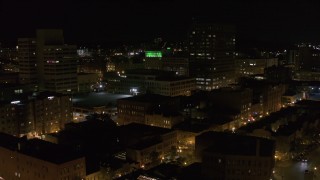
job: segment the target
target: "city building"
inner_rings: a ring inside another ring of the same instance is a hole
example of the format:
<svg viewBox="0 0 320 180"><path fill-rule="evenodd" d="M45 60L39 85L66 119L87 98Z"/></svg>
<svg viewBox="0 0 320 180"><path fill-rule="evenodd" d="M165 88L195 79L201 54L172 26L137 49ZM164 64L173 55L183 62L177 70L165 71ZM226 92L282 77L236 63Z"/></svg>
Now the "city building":
<svg viewBox="0 0 320 180"><path fill-rule="evenodd" d="M137 95L138 94L144 94L148 92L161 95L174 97L179 96L191 95L192 91L196 90L195 83L195 79L187 77L175 76L173 72L169 72L160 70L148 69L137 69L133 70L127 70L124 75L120 75L120 77L116 80L112 81L108 89L109 92L118 93Z"/></svg>
<svg viewBox="0 0 320 180"><path fill-rule="evenodd" d="M18 84L19 82L19 73L13 72L0 72L0 84Z"/></svg>
<svg viewBox="0 0 320 180"><path fill-rule="evenodd" d="M45 45L44 48L42 63L43 63L43 78L44 90L67 93L65 92L77 92L77 68L76 53L75 55L76 50L76 46L64 45Z"/></svg>
<svg viewBox="0 0 320 180"><path fill-rule="evenodd" d="M154 111L155 112L150 112L146 114L145 115L145 124L147 125L154 126L171 129L174 126L184 121L184 117L179 113L176 111L171 111L170 109L166 108L159 108Z"/></svg>
<svg viewBox="0 0 320 180"><path fill-rule="evenodd" d="M281 109L282 101L282 97L284 93L285 93L287 89L287 85L286 84L278 83L273 83L262 79L242 78L239 82L242 87L248 88L252 89L253 94L251 107L252 105L252 114L254 118L258 117L268 115L273 112L279 111Z"/></svg>
<svg viewBox="0 0 320 180"><path fill-rule="evenodd" d="M173 149L174 151L177 144L177 135L176 131L163 128L145 125L135 123L131 123L131 124L120 127L119 132L120 130L120 142L126 146L126 158L137 163L138 163L138 168L149 168L159 164L160 160L165 156L169 154Z"/></svg>
<svg viewBox="0 0 320 180"><path fill-rule="evenodd" d="M243 76L247 76L257 74L264 74L264 69L273 66L278 66L278 59L276 58L264 58L254 59L246 58L244 59L236 59L236 75L239 77Z"/></svg>
<svg viewBox="0 0 320 180"><path fill-rule="evenodd" d="M287 91L284 95L283 93L282 100L282 105L283 107L288 106L293 106L296 102L306 99L306 93L302 92L301 93L297 93L292 91Z"/></svg>
<svg viewBox="0 0 320 180"><path fill-rule="evenodd" d="M56 93L46 92L42 92L40 93L26 93L18 95L10 101L1 101L0 112L0 120L2 125L0 131L9 134L16 136L22 136L26 135L29 137L39 136L40 135L50 133L57 132L64 128L65 124L72 121L72 104L71 99L68 95L64 95Z"/></svg>
<svg viewBox="0 0 320 180"><path fill-rule="evenodd" d="M21 84L37 84L38 82L37 65L38 65L37 61L36 50L36 39L32 38L22 38L18 39L18 50L19 70L19 80Z"/></svg>
<svg viewBox="0 0 320 180"><path fill-rule="evenodd" d="M252 95L252 90L248 88L233 87L233 88L229 87L211 91L208 96L208 97L211 101L211 102L214 106L219 107L221 113L222 112L224 111L221 111L222 108L229 109L231 110L224 113L230 115L235 113L231 113L236 111L235 115L239 114L239 119L235 120L238 121L238 122L236 126L237 127L241 126L242 124L247 122L253 120L251 115ZM218 114L220 112L215 112Z"/></svg>
<svg viewBox="0 0 320 180"><path fill-rule="evenodd" d="M34 87L31 85L13 84L6 83L2 84L0 82L0 101L9 101L15 98L16 98L16 96L23 93L32 92Z"/></svg>
<svg viewBox="0 0 320 180"><path fill-rule="evenodd" d="M183 76L188 77L189 75L189 62L188 58L172 57L163 57L161 61L162 61L162 70L169 71L173 71L178 76Z"/></svg>
<svg viewBox="0 0 320 180"><path fill-rule="evenodd" d="M77 61L76 46L72 45L68 45L64 44L63 31L58 29L42 29L37 31L36 38L24 38L18 39L18 45L20 73L19 78L20 78L20 82L24 84L27 83L37 84L40 90L45 90L64 93L77 91Z"/></svg>
<svg viewBox="0 0 320 180"><path fill-rule="evenodd" d="M298 70L302 70L319 72L320 68L320 48L317 46L316 46L309 44L301 44L303 45L299 45L299 50L298 57L299 55L298 62Z"/></svg>
<svg viewBox="0 0 320 180"><path fill-rule="evenodd" d="M189 45L190 77L196 77L197 89L206 90L211 91L209 90L215 89L226 86L234 82L235 68L235 62L234 58L235 54L235 28L230 25L222 25L198 22L194 22L190 31L189 36Z"/></svg>
<svg viewBox="0 0 320 180"><path fill-rule="evenodd" d="M149 118L155 116L153 112L160 112L164 109L161 108L170 109L170 112L177 112L179 105L179 101L177 98L164 96L153 94L147 94L121 99L117 100L118 112L118 117L117 122L121 125L132 123L155 125L162 127L170 127L174 124L177 123L175 118L170 119L165 117L166 116L161 116L156 119L160 120L155 123L152 122L157 120L155 119Z"/></svg>
<svg viewBox="0 0 320 180"><path fill-rule="evenodd" d="M96 74L100 79L103 75L103 74L106 70L106 62L104 62L104 57L99 56L95 54L93 57L93 55L89 56L79 56L78 54L78 72L81 73Z"/></svg>
<svg viewBox="0 0 320 180"><path fill-rule="evenodd" d="M232 133L210 132L206 132L196 137L196 157L202 162L201 173L203 177L211 179L230 179L269 180L272 174L274 166L275 142L272 140L250 136L237 135Z"/></svg>
<svg viewBox="0 0 320 180"><path fill-rule="evenodd" d="M299 70L301 71L296 71L293 76L293 79L299 81L320 81L320 72L315 72L303 70Z"/></svg>
<svg viewBox="0 0 320 180"><path fill-rule="evenodd" d="M145 59L144 66L145 64L145 69L155 69L159 70L162 69L162 52L160 51L145 51Z"/></svg>
<svg viewBox="0 0 320 180"><path fill-rule="evenodd" d="M289 82L292 80L293 72L292 68L283 66L273 66L265 68L265 72L264 73L267 80L273 82L280 82L284 83Z"/></svg>
<svg viewBox="0 0 320 180"><path fill-rule="evenodd" d="M99 79L97 74L93 73L79 73L77 76L77 92L83 93L90 92L93 90L93 85L97 84L97 83Z"/></svg>
<svg viewBox="0 0 320 180"><path fill-rule="evenodd" d="M315 129L319 129L319 120L317 117L319 114L318 110L319 106L319 102L315 101L308 101L304 100L302 101L296 102L295 106L289 106L262 118L258 121L248 124L238 129L238 132L245 133L249 135L274 139L276 143L276 149L275 153L277 159L280 160L295 159L302 158L298 156L306 149L299 147L306 147L312 145L312 139L310 142L310 135L313 136L317 134L317 131L312 131ZM308 112L306 113L300 113L302 112Z"/></svg>
<svg viewBox="0 0 320 180"><path fill-rule="evenodd" d="M119 140L118 135L119 131L117 125L111 120L106 118L102 120L100 116L94 115L89 119L85 121L76 123L70 123L66 124L64 129L58 133L48 134L41 136L41 138L47 141L72 148L83 155L86 160L86 175L88 175L88 179L93 177L97 178L102 176L101 180L102 179L108 179L104 177L108 174L110 175L110 171L101 171L102 166L114 166L114 163L112 161L108 161L110 157L120 150L125 149L119 145ZM101 175L100 172L104 172ZM125 134L124 132L121 133Z"/></svg>
<svg viewBox="0 0 320 180"><path fill-rule="evenodd" d="M287 60L286 64L291 65L293 65L294 69L297 70L298 70L299 64L298 66L299 60L299 53L298 49L291 49L290 51L289 49L286 55L286 60Z"/></svg>
<svg viewBox="0 0 320 180"><path fill-rule="evenodd" d="M19 138L6 134L0 133L0 152L1 156L0 169L0 176L4 179L17 179L26 180L30 179L35 180L43 180L82 179L86 177L86 173L85 158L77 153L65 147L37 139L27 140L23 138Z"/></svg>

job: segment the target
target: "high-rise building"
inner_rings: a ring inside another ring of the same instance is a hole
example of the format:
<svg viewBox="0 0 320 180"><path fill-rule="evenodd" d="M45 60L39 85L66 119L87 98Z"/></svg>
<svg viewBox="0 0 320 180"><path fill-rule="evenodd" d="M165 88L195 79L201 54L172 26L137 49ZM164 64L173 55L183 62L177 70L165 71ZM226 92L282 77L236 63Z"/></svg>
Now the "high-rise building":
<svg viewBox="0 0 320 180"><path fill-rule="evenodd" d="M21 38L19 39L18 40L18 50L19 70L19 82L22 84L35 84L38 82L37 75L37 66L36 47L36 40L32 38Z"/></svg>
<svg viewBox="0 0 320 180"><path fill-rule="evenodd" d="M45 46L43 56L43 65L44 72L43 77L44 89L53 91L58 92L69 92L73 91L73 92L77 90L77 65L75 53L76 49L76 46L64 45L55 45L51 46Z"/></svg>
<svg viewBox="0 0 320 180"><path fill-rule="evenodd" d="M116 81L109 83L113 86L108 89L110 92L117 93L131 94L134 95L143 94L148 92L165 96L169 96L173 97L178 96L189 96L195 89L195 82L194 78L188 77L176 76L174 72L170 72L166 71L151 69L137 69L133 70L127 70L123 77L119 77Z"/></svg>
<svg viewBox="0 0 320 180"><path fill-rule="evenodd" d="M77 63L76 59L77 55L77 51L76 46L64 44L63 31L58 29L56 30L37 30L37 56L39 64L38 72L40 76L40 88L47 90L58 92L69 92L77 90Z"/></svg>
<svg viewBox="0 0 320 180"><path fill-rule="evenodd" d="M22 38L18 40L19 56L20 78L20 82L24 84L37 84L40 90L46 90L64 93L73 91L72 92L77 90L77 55L76 46L72 45L68 45L64 44L63 31L58 29L42 29L37 31L36 38Z"/></svg>
<svg viewBox="0 0 320 180"><path fill-rule="evenodd" d="M220 25L207 23L203 23L195 22L192 26L189 36L189 49L190 71L190 75L196 78L197 84L197 88L203 90L209 90L216 89L220 87L226 86L234 81L234 60L235 52L234 54L235 46L235 28L230 25Z"/></svg>
<svg viewBox="0 0 320 180"><path fill-rule="evenodd" d="M318 46L316 46L303 44L299 46L298 58L298 62L296 64L296 69L299 70L309 71L318 72L320 71L320 47Z"/></svg>

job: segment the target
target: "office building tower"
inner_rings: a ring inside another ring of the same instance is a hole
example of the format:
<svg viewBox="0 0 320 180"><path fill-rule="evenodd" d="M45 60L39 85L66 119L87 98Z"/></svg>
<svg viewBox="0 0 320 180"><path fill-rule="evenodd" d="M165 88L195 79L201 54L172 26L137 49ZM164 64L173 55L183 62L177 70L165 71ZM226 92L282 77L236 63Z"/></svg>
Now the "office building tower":
<svg viewBox="0 0 320 180"><path fill-rule="evenodd" d="M77 61L76 46L72 45L68 45L64 44L63 31L56 29L48 29L44 30L37 30L36 38L22 38L18 39L19 67L20 68L19 77L20 83L25 84L33 84L38 86L40 90L45 90L58 92L63 93L68 93L73 92L77 90Z"/></svg>
<svg viewBox="0 0 320 180"><path fill-rule="evenodd" d="M226 86L234 81L234 63L235 35L235 28L230 25L220 25L207 23L203 23L195 22L192 26L189 36L189 49L190 71L191 76L196 78L197 84L197 88L203 90L209 90L216 89L220 87Z"/></svg>
<svg viewBox="0 0 320 180"><path fill-rule="evenodd" d="M64 44L63 34L62 30L37 30L37 56L39 64L38 71L40 79L40 88L46 90L64 93L67 92L73 92L77 90L77 61L76 46Z"/></svg>
<svg viewBox="0 0 320 180"><path fill-rule="evenodd" d="M19 38L18 41L18 50L19 70L19 82L22 84L35 84L38 82L37 77L37 66L36 47L36 40L32 38Z"/></svg>
<svg viewBox="0 0 320 180"><path fill-rule="evenodd" d="M145 59L144 66L145 64L145 69L155 69L160 70L162 67L162 60L161 62L162 56L162 52L160 51L146 51L145 54Z"/></svg>
<svg viewBox="0 0 320 180"><path fill-rule="evenodd" d="M302 70L306 71L319 72L320 70L320 48L317 46L303 44L299 46L298 61L297 70Z"/></svg>

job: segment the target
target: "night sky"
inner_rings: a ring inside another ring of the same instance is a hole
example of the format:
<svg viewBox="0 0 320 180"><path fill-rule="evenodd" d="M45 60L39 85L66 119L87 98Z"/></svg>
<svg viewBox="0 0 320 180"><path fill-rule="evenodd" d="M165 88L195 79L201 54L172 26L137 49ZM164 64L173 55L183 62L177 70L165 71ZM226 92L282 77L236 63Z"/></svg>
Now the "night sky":
<svg viewBox="0 0 320 180"><path fill-rule="evenodd" d="M66 1L60 0L45 0L41 1L31 0L0 0L0 15L1 19L0 32L0 42L9 45L15 44L18 37L34 37L35 29L40 28L62 28L65 32L65 38L67 43L86 44L101 44L134 43L146 41L150 41L156 37L162 37L166 40L171 41L186 39L186 33L191 22L192 17L203 17L217 23L228 23L235 24L237 28L237 34L238 44L245 47L262 46L270 46L294 43L305 41L320 43L320 2L314 1L279 1L268 0L262 1L224 0L208 2L203 1L155 0L136 0L126 1L120 0L116 1L104 0L105 1L91 0Z"/></svg>

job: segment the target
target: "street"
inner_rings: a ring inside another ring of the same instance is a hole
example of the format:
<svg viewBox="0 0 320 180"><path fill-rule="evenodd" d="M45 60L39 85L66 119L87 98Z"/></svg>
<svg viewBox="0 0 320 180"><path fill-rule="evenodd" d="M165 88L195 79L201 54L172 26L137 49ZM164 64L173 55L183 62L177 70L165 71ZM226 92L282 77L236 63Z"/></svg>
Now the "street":
<svg viewBox="0 0 320 180"><path fill-rule="evenodd" d="M310 170L314 172L315 176L315 180L319 179L320 180L320 147L315 150L311 152L310 153L310 154L306 156L308 160L308 162L296 162L291 160L276 162L275 169L274 178L272 179L281 180L304 180L304 174L305 170Z"/></svg>

